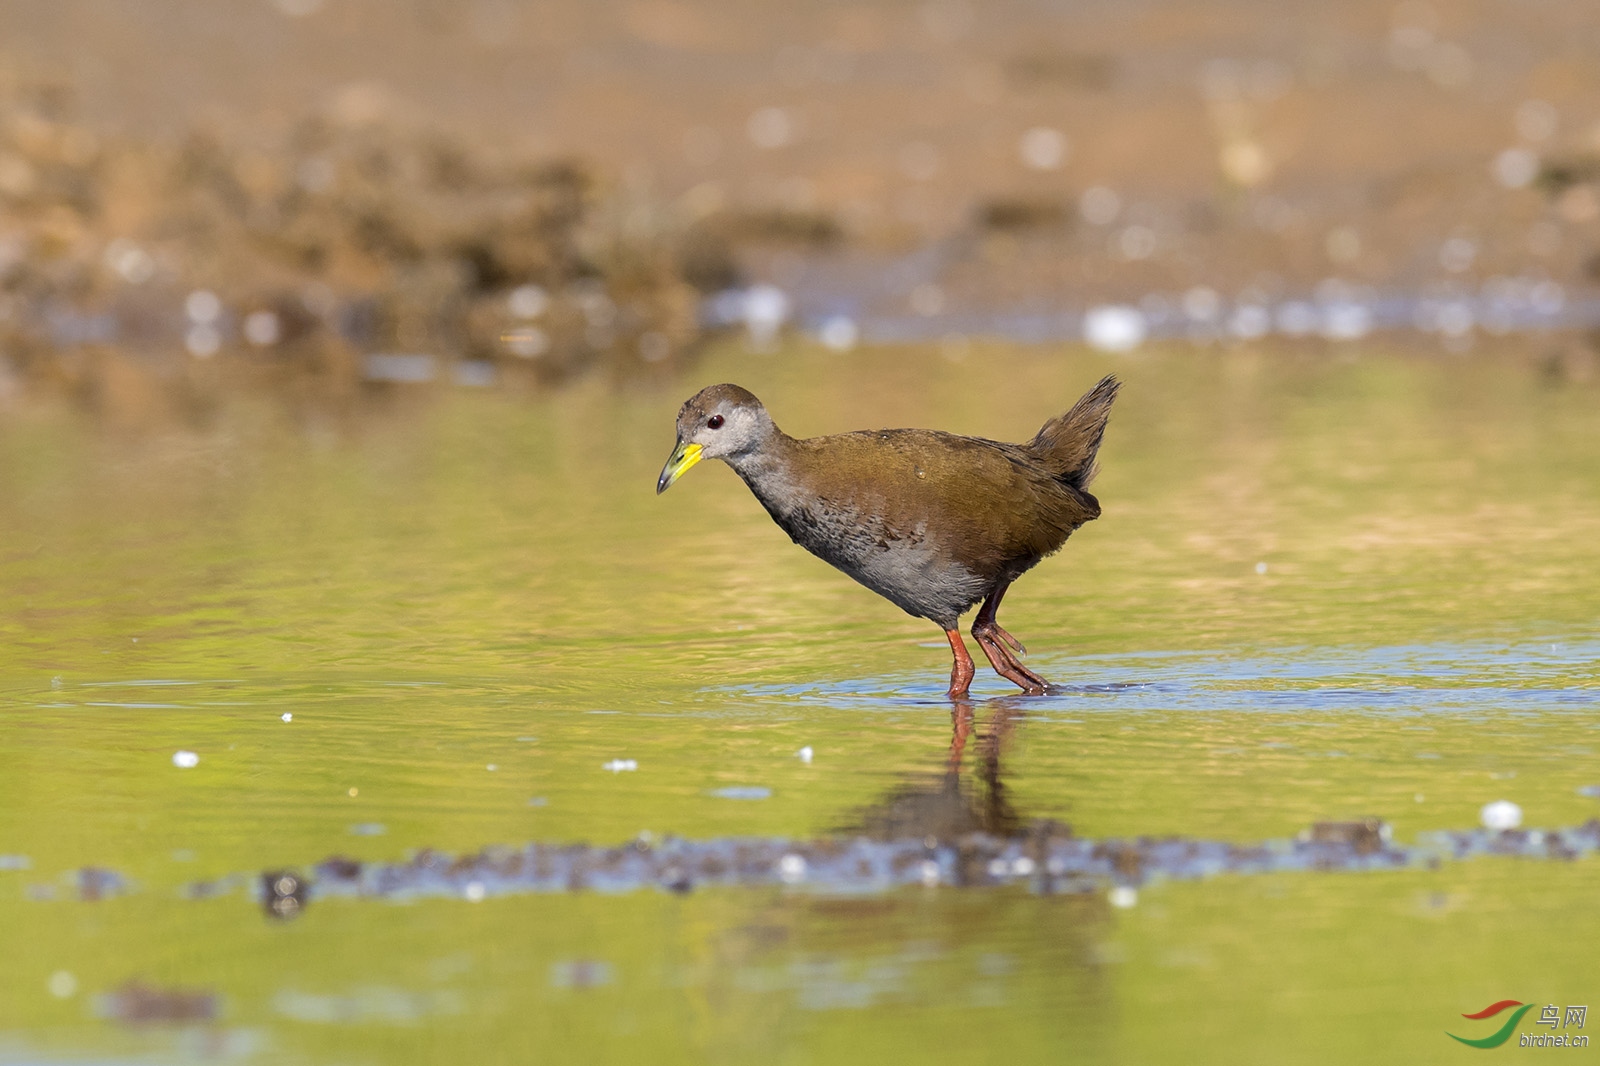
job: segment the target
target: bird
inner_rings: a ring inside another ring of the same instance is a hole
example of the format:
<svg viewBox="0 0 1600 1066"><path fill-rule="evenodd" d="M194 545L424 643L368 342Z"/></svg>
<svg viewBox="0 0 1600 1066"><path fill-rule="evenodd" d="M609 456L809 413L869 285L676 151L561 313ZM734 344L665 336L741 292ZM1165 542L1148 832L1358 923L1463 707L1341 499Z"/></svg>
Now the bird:
<svg viewBox="0 0 1600 1066"><path fill-rule="evenodd" d="M659 496L702 460L721 459L741 478L780 528L796 543L912 615L935 623L945 632L953 657L948 698L966 698L975 669L958 627L961 615L980 604L970 631L996 672L1031 696L1045 693L1049 684L1020 660L1026 649L995 618L1011 583L1061 546L1073 531L1102 514L1098 499L1087 490L1098 469L1098 454L1120 381L1108 374L1064 414L1048 420L1029 442L1016 444L925 429L884 429L796 439L780 430L761 401L742 386L726 383L707 386L684 403L676 419L676 443L656 482Z"/></svg>

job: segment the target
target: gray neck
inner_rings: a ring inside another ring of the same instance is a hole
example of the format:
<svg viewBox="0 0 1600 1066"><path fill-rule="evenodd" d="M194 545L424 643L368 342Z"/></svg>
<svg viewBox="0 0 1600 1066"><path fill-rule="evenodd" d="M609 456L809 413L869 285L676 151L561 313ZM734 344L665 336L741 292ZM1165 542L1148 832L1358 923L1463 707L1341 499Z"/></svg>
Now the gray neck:
<svg viewBox="0 0 1600 1066"><path fill-rule="evenodd" d="M726 457L725 461L732 467L771 514L778 515L789 513L793 506L797 488L793 478L791 462L795 441L774 427L772 434L760 447Z"/></svg>

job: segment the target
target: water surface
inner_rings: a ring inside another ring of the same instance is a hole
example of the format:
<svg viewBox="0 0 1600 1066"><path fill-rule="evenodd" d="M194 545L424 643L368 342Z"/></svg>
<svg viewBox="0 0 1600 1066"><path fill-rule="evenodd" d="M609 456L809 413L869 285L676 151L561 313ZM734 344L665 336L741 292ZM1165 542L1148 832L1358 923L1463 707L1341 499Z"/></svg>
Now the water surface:
<svg viewBox="0 0 1600 1066"><path fill-rule="evenodd" d="M1161 353L1116 361L1045 348L978 347L957 365L927 351L720 353L692 379L651 392L588 387L551 397L391 391L339 422L300 416L274 397L237 401L186 424L132 432L54 405L10 409L0 430L0 938L14 958L0 977L0 1061L869 1061L920 1053L982 1061L1432 1061L1463 1052L1442 1031L1496 999L1585 1004L1592 997L1593 863L1494 858L1391 871L1241 875L1047 895L1023 885L840 892L814 885L378 899L315 896L288 922L262 913L255 876L328 858L400 862L425 847L459 856L496 844L815 838L928 824L1021 828L1048 818L1092 839L1178 835L1245 844L1290 838L1317 821L1383 818L1399 841L1476 824L1484 802L1512 799L1533 827L1572 826L1596 815L1600 631L1600 393L1549 386L1518 347L1449 361L1296 352ZM677 403L704 382L734 379L758 392L790 433L915 424L1021 440L1110 369L1125 377L1096 486L1106 513L1015 587L1004 620L1059 691L1030 700L984 670L955 779L944 639L791 545L727 469L708 463L656 498ZM211 1021L132 1021L118 992L132 982L211 995ZM84 867L115 873L105 899L83 900Z"/></svg>

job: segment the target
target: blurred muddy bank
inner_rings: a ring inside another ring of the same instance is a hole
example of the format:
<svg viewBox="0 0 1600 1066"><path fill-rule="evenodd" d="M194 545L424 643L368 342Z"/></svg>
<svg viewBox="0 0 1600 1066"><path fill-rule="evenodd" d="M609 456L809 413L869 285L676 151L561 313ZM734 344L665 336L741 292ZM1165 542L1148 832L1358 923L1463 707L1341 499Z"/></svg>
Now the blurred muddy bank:
<svg viewBox="0 0 1600 1066"><path fill-rule="evenodd" d="M37 84L12 87L0 100L0 393L65 390L94 403L200 409L220 390L270 386L338 403L365 385L453 380L461 385L549 385L591 372L627 379L670 370L690 357L703 337L694 271L723 283L737 278L717 245L698 240L687 272L684 237L656 218L635 219L593 170L579 161L538 159L470 147L446 132L366 112L347 98L342 110L305 117L275 151L246 147L199 126L174 142L109 138L74 120L70 91Z"/></svg>

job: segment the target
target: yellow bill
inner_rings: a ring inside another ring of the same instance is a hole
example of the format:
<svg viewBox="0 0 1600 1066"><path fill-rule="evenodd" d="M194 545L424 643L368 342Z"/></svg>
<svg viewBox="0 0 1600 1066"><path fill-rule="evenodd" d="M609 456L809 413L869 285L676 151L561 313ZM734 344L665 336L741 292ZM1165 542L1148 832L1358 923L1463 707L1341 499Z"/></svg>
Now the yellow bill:
<svg viewBox="0 0 1600 1066"><path fill-rule="evenodd" d="M657 494L663 492L679 479L682 475L699 462L702 456L703 446L697 443L685 444L680 441L661 472L657 485Z"/></svg>

